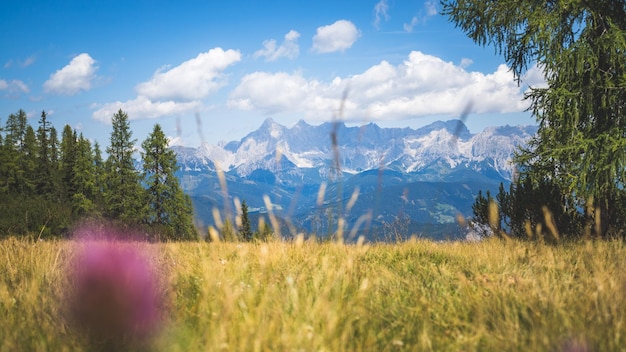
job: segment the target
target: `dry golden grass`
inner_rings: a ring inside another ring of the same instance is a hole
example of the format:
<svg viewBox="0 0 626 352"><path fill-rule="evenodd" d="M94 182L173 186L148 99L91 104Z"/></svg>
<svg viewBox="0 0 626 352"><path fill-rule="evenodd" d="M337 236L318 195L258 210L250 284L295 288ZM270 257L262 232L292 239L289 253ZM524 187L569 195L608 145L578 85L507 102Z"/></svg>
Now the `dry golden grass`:
<svg viewBox="0 0 626 352"><path fill-rule="evenodd" d="M389 351L402 350L447 351L617 351L626 349L626 252L623 242L595 242L563 243L557 246L511 241L492 240L476 243L436 243L423 241L365 246L300 241L286 243L248 244L226 243L191 243L135 244L148 249L164 284L161 293L167 303L164 312L167 321L154 344L156 351ZM0 243L0 350L64 351L90 349L63 317L63 296L72 282L65 272L76 247L75 241L37 242L8 239Z"/></svg>

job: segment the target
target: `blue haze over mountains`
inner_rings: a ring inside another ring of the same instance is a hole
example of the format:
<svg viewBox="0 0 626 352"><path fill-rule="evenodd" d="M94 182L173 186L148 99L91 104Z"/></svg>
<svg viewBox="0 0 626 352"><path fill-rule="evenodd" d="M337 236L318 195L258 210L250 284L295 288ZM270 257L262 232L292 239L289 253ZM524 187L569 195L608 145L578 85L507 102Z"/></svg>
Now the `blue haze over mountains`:
<svg viewBox="0 0 626 352"><path fill-rule="evenodd" d="M502 181L508 188L516 170L510 161L518 145L524 145L537 131L537 126L505 126L488 128L473 135L460 120L439 121L418 129L404 128L382 128L373 123L358 127L348 127L342 123L329 123L313 126L301 121L289 129L268 118L260 127L240 140L218 145L203 144L198 148L174 147L181 168L178 174L184 189L192 198L198 223L204 226L214 225L213 208L219 209L223 217L234 214L234 199L246 200L254 226L259 217L267 217L263 196L267 195L272 203L273 210L284 226L281 234L288 236L297 230L323 237L337 229L337 216L342 215L346 220L345 230L346 236L354 229L353 235L364 235L371 240L391 239L391 233L412 234L438 239L458 237L462 234L456 223L457 215L472 216L471 206L479 190L495 193ZM221 189L217 168L223 170L227 183L227 190ZM326 190L321 199L319 190L323 183ZM336 137L336 146L331 140L333 133Z"/></svg>

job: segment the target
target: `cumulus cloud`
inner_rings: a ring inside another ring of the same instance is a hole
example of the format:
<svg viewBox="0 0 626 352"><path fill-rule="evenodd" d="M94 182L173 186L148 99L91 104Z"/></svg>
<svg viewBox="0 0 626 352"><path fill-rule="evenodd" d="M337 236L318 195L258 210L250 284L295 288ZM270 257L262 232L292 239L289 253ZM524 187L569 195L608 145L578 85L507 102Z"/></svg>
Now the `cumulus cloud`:
<svg viewBox="0 0 626 352"><path fill-rule="evenodd" d="M227 67L241 60L241 55L239 51L231 50L224 50L220 48L215 48L200 54L197 57L184 62L178 66L167 70L163 68L154 73L151 80L140 84L136 87L136 91L142 96L155 100L163 99L168 100L194 100L203 98L216 91L227 83L226 82L223 72Z"/></svg>
<svg viewBox="0 0 626 352"><path fill-rule="evenodd" d="M277 42L273 39L267 40L263 42L263 49L256 51L253 56L254 58L265 57L265 61L274 61L282 57L286 57L290 59L296 58L299 54L299 47L297 41L301 34L294 30L290 30L284 37L284 39L280 46L277 47Z"/></svg>
<svg viewBox="0 0 626 352"><path fill-rule="evenodd" d="M316 34L313 38L313 44L312 51L319 53L328 53L340 51L344 51L353 45L360 35L360 32L352 22L345 20L339 20L332 24L324 26L318 27Z"/></svg>
<svg viewBox="0 0 626 352"><path fill-rule="evenodd" d="M258 111L268 115L283 113L301 113L310 118L329 119L334 115L341 104L342 92L349 87L349 93L344 105L343 115L345 119L362 120L389 120L423 116L458 114L467 106L468 102L473 102L473 113L497 113L520 112L528 108L528 103L523 101L524 89L519 87L508 67L501 64L494 73L469 72L460 66L414 50L404 62L396 65L383 61L362 73L345 78L337 77L329 83L303 77L300 72L290 73L281 72L277 73L257 72L246 75L232 92L229 97L228 105L233 108Z"/></svg>
<svg viewBox="0 0 626 352"><path fill-rule="evenodd" d="M381 19L383 19L386 21L390 19L390 17L388 14L388 1L386 0L381 0L375 5L374 10L374 19L373 23L374 27L378 29L380 25Z"/></svg>
<svg viewBox="0 0 626 352"><path fill-rule="evenodd" d="M423 8L417 15L412 18L410 23L406 23L402 26L406 32L412 32L415 26L419 24L423 24L430 18L438 14L438 10L434 1L425 1Z"/></svg>
<svg viewBox="0 0 626 352"><path fill-rule="evenodd" d="M23 81L19 80L14 80L8 81L0 79L0 90L4 90L9 92L10 93L29 93L30 91L28 87Z"/></svg>
<svg viewBox="0 0 626 352"><path fill-rule="evenodd" d="M127 113L130 119L153 118L157 118L165 116L169 116L192 111L199 108L201 104L199 101L179 102L170 100L166 101L153 101L144 96L138 96L137 98L123 102L118 101L101 105L95 104L91 106L94 110L92 117L97 120L108 123L111 121L113 115L120 109Z"/></svg>
<svg viewBox="0 0 626 352"><path fill-rule="evenodd" d="M128 113L130 119L156 118L181 114L196 111L202 108L202 100L219 89L226 84L226 77L223 71L228 67L242 59L239 51L214 48L173 68L158 70L149 81L140 84L135 87L138 96L134 99L103 104L95 104L90 107L94 110L92 117L97 120L109 123L114 113L121 109Z"/></svg>
<svg viewBox="0 0 626 352"><path fill-rule="evenodd" d="M95 75L98 68L95 64L96 62L88 53L82 53L72 59L70 63L50 76L43 86L45 92L63 95L74 95L81 91L88 91L91 87L92 82L96 76Z"/></svg>

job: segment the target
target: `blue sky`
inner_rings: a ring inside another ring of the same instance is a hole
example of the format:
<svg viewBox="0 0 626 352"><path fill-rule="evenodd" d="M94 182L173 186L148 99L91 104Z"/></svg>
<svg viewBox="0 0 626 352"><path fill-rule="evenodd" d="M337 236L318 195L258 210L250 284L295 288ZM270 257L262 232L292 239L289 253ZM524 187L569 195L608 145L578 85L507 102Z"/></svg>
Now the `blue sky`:
<svg viewBox="0 0 626 352"><path fill-rule="evenodd" d="M0 4L0 123L4 125L8 115L22 109L28 113L31 125L36 126L41 111L45 109L58 131L67 123L104 147L109 143L111 115L120 108L128 113L134 135L140 144L157 122L176 145L196 146L203 141L214 144L242 138L269 117L289 128L302 118L313 125L339 118L350 124L375 122L384 127L418 127L434 121L458 117L471 101L473 109L466 122L473 133L487 126L510 124L532 124L535 120L524 110L528 103L521 99L528 85L536 86L542 83L540 72L532 67L520 86L492 47L478 47L443 16L438 1L402 0L199 1L130 0L85 1L71 0L57 1L3 0Z"/></svg>

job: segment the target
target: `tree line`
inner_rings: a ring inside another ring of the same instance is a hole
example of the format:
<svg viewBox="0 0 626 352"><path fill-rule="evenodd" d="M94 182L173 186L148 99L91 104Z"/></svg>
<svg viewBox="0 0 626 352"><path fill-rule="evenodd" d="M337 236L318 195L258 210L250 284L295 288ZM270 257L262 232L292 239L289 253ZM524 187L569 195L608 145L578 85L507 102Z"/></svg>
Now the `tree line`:
<svg viewBox="0 0 626 352"><path fill-rule="evenodd" d="M520 83L531 66L543 71L546 87L531 87L525 98L531 103L529 108L540 127L528 148L518 151L515 160L521 174L508 191L502 187L496 197L479 195L474 205L474 221L479 224L488 225L496 232L522 237L535 234L540 238L556 238L564 236L594 236L602 238L623 237L626 223L626 6L624 0L590 1L554 1L442 0L443 13L470 38L480 45L493 45L497 53L501 54Z"/></svg>
<svg viewBox="0 0 626 352"><path fill-rule="evenodd" d="M60 136L44 110L38 122L37 129L30 125L26 113L22 110L9 115L3 128L0 128L0 222L0 236L35 234L39 236L67 235L78 222L87 219L105 220L121 225L138 229L157 239L181 240L197 238L197 231L193 223L193 210L191 200L182 190L174 174L178 169L175 153L168 146L167 139L159 124L155 124L153 130L142 144L140 169L133 157L136 140L132 138L128 115L121 110L113 115L110 143L106 148L107 158L103 159L101 148L98 142L93 143L69 125L65 125Z"/></svg>

